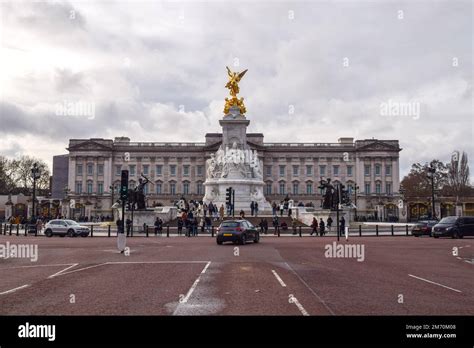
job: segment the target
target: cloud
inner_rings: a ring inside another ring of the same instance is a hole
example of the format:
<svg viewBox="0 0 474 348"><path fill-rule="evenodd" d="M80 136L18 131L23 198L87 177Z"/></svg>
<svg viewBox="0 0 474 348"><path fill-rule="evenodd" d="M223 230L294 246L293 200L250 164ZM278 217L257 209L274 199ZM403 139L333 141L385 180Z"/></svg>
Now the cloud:
<svg viewBox="0 0 474 348"><path fill-rule="evenodd" d="M17 150L31 155L39 152L49 164L53 155L63 153L69 138L130 136L133 141L204 141L204 133L218 131L225 96L226 64L236 69L250 69L241 84L241 93L246 102L251 131L264 133L266 141L336 142L339 137L399 139L402 147L401 158L402 175L406 173L413 162L425 162L437 157L447 161L454 149L464 150L474 160L472 100L472 2L438 2L431 4L420 2L332 2L298 3L284 2L242 3L235 7L221 2L198 3L164 2L78 2L1 3L3 36L2 47L0 120L5 138L24 137L30 139ZM389 100L420 103L420 118L385 116L380 115L380 104ZM56 104L83 102L95 106L93 119L81 116L60 116L55 113ZM4 141L0 146L0 153L12 153Z"/></svg>

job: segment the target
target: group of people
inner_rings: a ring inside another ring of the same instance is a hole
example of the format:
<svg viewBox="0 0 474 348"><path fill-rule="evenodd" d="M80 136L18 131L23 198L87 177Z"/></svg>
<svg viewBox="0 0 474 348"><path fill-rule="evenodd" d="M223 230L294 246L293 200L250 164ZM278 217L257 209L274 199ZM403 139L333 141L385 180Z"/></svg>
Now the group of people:
<svg viewBox="0 0 474 348"><path fill-rule="evenodd" d="M278 204L275 202L272 203L272 215L275 216L278 214L278 210L280 213L281 218L286 211L289 218L290 217L292 216L292 206L290 205L288 200L283 200L285 201L282 201Z"/></svg>
<svg viewBox="0 0 474 348"><path fill-rule="evenodd" d="M313 217L313 218L312 222L310 226L312 230L310 234L311 235L315 234L317 236L319 231L319 236L324 236L326 233L326 227L328 232L331 232L331 228L333 223L333 219L330 217L327 218L326 223L324 222L322 218L320 218L319 223L316 217ZM341 236L344 234L345 228L345 217L344 219L343 215L339 221L339 233Z"/></svg>

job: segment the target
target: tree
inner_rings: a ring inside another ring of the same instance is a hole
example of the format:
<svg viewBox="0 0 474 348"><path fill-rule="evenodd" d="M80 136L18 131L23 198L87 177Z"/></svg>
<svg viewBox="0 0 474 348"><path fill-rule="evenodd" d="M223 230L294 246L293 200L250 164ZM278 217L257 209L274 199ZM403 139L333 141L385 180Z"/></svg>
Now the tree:
<svg viewBox="0 0 474 348"><path fill-rule="evenodd" d="M30 194L33 186L33 179L31 170L35 162L40 170L41 177L36 181L36 186L38 190L44 192L49 189L50 177L50 173L48 167L46 163L40 159L28 156L23 156L18 159L15 159L10 162L12 180L16 189L17 193Z"/></svg>
<svg viewBox="0 0 474 348"><path fill-rule="evenodd" d="M469 171L468 158L467 154L463 151L460 157L459 155L459 151L456 151L451 158L451 162L447 165L448 171L448 177L449 191L454 195L458 197L464 195L468 194L471 190L469 183Z"/></svg>
<svg viewBox="0 0 474 348"><path fill-rule="evenodd" d="M435 190L440 191L447 183L448 168L444 163L436 159L435 159L428 163L423 164L417 163L413 164L410 173L406 176L405 176L401 182L401 187L403 188L405 197L431 197L431 180L428 174L430 167L434 167L436 171L434 177L434 184Z"/></svg>
<svg viewBox="0 0 474 348"><path fill-rule="evenodd" d="M11 170L12 170L11 161L10 161L6 158L2 156L0 156L0 194L11 194L15 187L12 179L12 175Z"/></svg>

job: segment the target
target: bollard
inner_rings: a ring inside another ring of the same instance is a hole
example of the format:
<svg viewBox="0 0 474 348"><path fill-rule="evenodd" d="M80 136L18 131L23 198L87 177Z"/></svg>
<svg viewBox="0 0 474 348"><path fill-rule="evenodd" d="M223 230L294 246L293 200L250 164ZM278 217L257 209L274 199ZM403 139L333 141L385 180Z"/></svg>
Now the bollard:
<svg viewBox="0 0 474 348"><path fill-rule="evenodd" d="M299 226L299 237L302 237L302 228L303 227Z"/></svg>
<svg viewBox="0 0 474 348"><path fill-rule="evenodd" d="M111 235L111 226L109 223L108 228L108 237L112 236Z"/></svg>
<svg viewBox="0 0 474 348"><path fill-rule="evenodd" d="M35 226L35 237L37 237L38 233L38 229L36 224Z"/></svg>
<svg viewBox="0 0 474 348"><path fill-rule="evenodd" d="M406 236L408 236L409 235L408 230L408 225L406 225Z"/></svg>
<svg viewBox="0 0 474 348"><path fill-rule="evenodd" d="M156 237L157 235L157 228L155 225L154 229L154 233Z"/></svg>
<svg viewBox="0 0 474 348"><path fill-rule="evenodd" d="M394 236L394 227L395 226L391 225L391 235Z"/></svg>
<svg viewBox="0 0 474 348"><path fill-rule="evenodd" d="M280 229L278 225L277 227L277 234L279 238L280 236Z"/></svg>
<svg viewBox="0 0 474 348"><path fill-rule="evenodd" d="M378 225L376 225L376 236L379 236Z"/></svg>
<svg viewBox="0 0 474 348"><path fill-rule="evenodd" d="M91 237L93 237L93 227L95 226L91 225L91 231L90 229L91 234L90 232Z"/></svg>
<svg viewBox="0 0 474 348"><path fill-rule="evenodd" d="M2 234L3 226L0 222L0 236Z"/></svg>
<svg viewBox="0 0 474 348"><path fill-rule="evenodd" d="M19 236L20 225L19 224L17 225L16 236Z"/></svg>
<svg viewBox="0 0 474 348"><path fill-rule="evenodd" d="M26 237L27 235L29 225L27 224L25 224L24 236Z"/></svg>
<svg viewBox="0 0 474 348"><path fill-rule="evenodd" d="M145 227L146 237L149 237L149 229L148 225L145 224Z"/></svg>
<svg viewBox="0 0 474 348"><path fill-rule="evenodd" d="M4 231L3 232L5 236L6 234L6 233L8 226L7 228L7 223L5 223L4 227Z"/></svg>
<svg viewBox="0 0 474 348"><path fill-rule="evenodd" d="M214 226L211 226L211 236L214 237Z"/></svg>
<svg viewBox="0 0 474 348"><path fill-rule="evenodd" d="M9 235L13 234L12 233L12 224L10 224ZM6 232L5 230L5 234L6 236Z"/></svg>
<svg viewBox="0 0 474 348"><path fill-rule="evenodd" d="M361 225L359 225L359 236L361 237L362 236L362 232Z"/></svg>
<svg viewBox="0 0 474 348"><path fill-rule="evenodd" d="M167 237L169 237L169 225L167 225Z"/></svg>
<svg viewBox="0 0 474 348"><path fill-rule="evenodd" d="M133 227L133 222L132 225L130 229L130 237L133 237L134 228Z"/></svg>

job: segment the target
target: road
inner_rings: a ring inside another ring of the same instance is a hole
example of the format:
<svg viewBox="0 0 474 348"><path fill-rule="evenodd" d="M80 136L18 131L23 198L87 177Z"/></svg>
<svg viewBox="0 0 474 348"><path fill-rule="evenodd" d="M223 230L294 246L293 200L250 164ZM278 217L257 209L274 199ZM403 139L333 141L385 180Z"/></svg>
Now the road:
<svg viewBox="0 0 474 348"><path fill-rule="evenodd" d="M213 238L157 237L128 239L129 255L117 253L115 238L59 238L2 236L0 246L26 244L38 245L38 260L11 258L0 260L0 315L7 315L267 315L449 315L472 315L474 311L474 238L460 240L405 237L355 237L339 243L363 246L364 257L327 257L326 248L336 240L332 237L262 237L260 244L218 246ZM457 247L458 255L453 255L453 247Z"/></svg>

